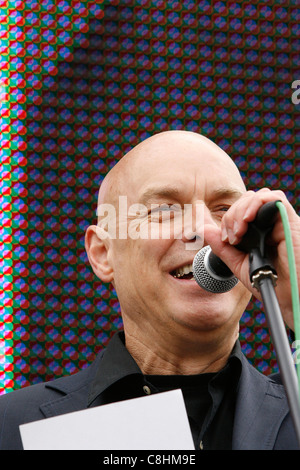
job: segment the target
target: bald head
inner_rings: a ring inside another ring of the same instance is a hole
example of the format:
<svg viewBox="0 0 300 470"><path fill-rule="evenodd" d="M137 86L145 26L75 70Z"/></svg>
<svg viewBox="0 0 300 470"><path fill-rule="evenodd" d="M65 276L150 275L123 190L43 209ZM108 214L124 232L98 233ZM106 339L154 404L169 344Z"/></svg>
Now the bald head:
<svg viewBox="0 0 300 470"><path fill-rule="evenodd" d="M134 178L139 178L139 171L147 171L152 172L166 163L173 166L180 158L187 166L189 163L189 158L196 148L199 158L205 161L213 158L229 166L231 170L235 175L239 174L238 170L231 158L216 144L204 136L190 131L176 130L170 130L153 135L140 143L132 149L111 169L102 182L99 192L98 204L108 203L116 205L119 195L127 195L129 189L134 183Z"/></svg>

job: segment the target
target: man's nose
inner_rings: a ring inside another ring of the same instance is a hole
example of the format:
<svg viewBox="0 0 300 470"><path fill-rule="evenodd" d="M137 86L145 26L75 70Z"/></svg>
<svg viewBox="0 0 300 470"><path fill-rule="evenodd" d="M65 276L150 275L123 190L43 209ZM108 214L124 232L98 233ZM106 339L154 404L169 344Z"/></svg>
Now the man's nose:
<svg viewBox="0 0 300 470"><path fill-rule="evenodd" d="M192 204L187 207L187 211L185 211L183 236L182 238L185 243L198 241L201 240L204 242L204 226L207 224L212 224L217 225L213 218L209 209L203 201L197 200Z"/></svg>

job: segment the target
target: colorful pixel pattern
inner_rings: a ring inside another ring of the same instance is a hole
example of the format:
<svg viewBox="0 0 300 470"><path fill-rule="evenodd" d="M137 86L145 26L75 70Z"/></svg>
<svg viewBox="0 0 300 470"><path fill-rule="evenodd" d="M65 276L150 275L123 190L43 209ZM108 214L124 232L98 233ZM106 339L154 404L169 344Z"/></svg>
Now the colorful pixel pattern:
<svg viewBox="0 0 300 470"><path fill-rule="evenodd" d="M68 0L16 1L0 0L1 34L1 228L1 263L3 267L0 320L0 393L74 372L88 365L122 324L114 291L96 279L88 264L83 242L85 227L94 220L98 187L107 171L133 146L154 133L169 129L187 129L205 134L231 155L241 170L249 189L266 186L284 189L295 209L299 209L299 108L291 100L291 85L299 71L299 8L296 1L260 2L188 0L181 1L141 0L84 1ZM259 370L267 374L275 370L277 366L264 315L259 304L253 301L243 316L240 335L244 352Z"/></svg>

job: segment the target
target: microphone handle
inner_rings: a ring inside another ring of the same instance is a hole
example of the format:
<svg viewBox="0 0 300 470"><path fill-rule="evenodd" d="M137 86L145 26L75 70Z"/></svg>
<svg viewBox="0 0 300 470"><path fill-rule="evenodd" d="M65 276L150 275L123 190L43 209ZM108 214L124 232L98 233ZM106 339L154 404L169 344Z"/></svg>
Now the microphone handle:
<svg viewBox="0 0 300 470"><path fill-rule="evenodd" d="M241 242L234 246L239 250L250 254L249 260L250 264L250 279L256 271L262 267L262 258L263 260L263 266L268 268L275 272L269 260L265 259L265 239L269 232L270 233L273 228L278 211L276 204L277 201L272 201L263 205L258 211L255 220L248 224L248 229ZM208 257L210 269L218 276L223 276L224 278L228 278L233 275L231 271L228 267L220 258L211 251ZM256 255L260 252L260 256Z"/></svg>
<svg viewBox="0 0 300 470"><path fill-rule="evenodd" d="M279 201L271 201L264 204L258 211L256 217L254 221L248 224L248 229L246 233L240 243L235 246L240 250L249 253L253 249L260 248L262 255L265 251L265 241L266 237L272 230L278 213L278 209L276 203Z"/></svg>

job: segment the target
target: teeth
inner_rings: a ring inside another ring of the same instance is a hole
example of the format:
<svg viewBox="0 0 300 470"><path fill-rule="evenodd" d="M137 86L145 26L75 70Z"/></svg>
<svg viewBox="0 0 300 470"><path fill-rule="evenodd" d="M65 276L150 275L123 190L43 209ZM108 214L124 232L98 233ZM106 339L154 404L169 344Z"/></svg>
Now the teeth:
<svg viewBox="0 0 300 470"><path fill-rule="evenodd" d="M193 268L192 264L188 264L190 265L186 265L175 270L175 273L174 277L179 278L185 275L186 274L193 273Z"/></svg>

